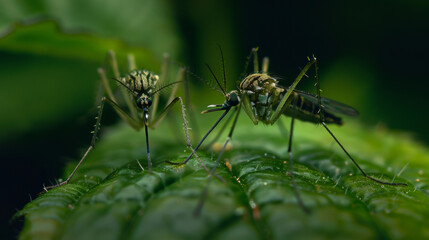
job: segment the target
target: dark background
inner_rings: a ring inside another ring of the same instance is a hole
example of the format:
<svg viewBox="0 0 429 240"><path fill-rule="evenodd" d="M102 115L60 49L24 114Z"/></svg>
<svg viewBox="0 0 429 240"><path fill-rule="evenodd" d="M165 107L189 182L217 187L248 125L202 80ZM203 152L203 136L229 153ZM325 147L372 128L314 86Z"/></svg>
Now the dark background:
<svg viewBox="0 0 429 240"><path fill-rule="evenodd" d="M348 104L359 110L360 114L359 120L368 126L383 125L394 131L405 131L411 133L419 141L427 145L429 141L429 128L425 125L429 116L427 112L429 77L429 4L425 1L281 1L162 1L175 38L161 39L167 41L164 50L161 44L157 49L147 42L141 43L130 34L98 32L90 23L91 19L81 18L74 26L69 18L49 12L42 1L34 1L34 6L18 0L25 12L9 19L0 18L3 28L5 23L13 24L40 16L58 22L58 32L68 34L82 33L99 36L103 39L113 39L137 48L141 47L155 56L162 56L159 51L170 51L174 59L189 66L198 74L209 77L202 63L207 62L220 74L220 56L217 44L224 50L227 77L232 88L243 68L245 60L251 48L259 46L259 55L270 57L270 73L281 78L282 84L287 85L292 81L306 63L306 57L314 54L319 60L320 76L323 95ZM1 177L3 185L1 230L5 237L14 238L19 232L22 219L9 223L13 214L22 207L41 190L42 184L49 184L63 173L62 169L67 162L80 157L80 150L86 147L90 140L89 132L93 123L95 96L97 81L96 68L103 65L103 56L94 54L92 59L83 60L53 54L49 51L17 51L20 42L16 48L6 44L0 48L1 113L1 158L3 165ZM314 93L313 78L301 82L298 88ZM193 90L198 95L211 90L195 80ZM107 110L104 125L112 124L118 120L111 110ZM122 3L127 8L145 8L145 4L130 0ZM155 35L164 28L153 29L145 28L150 23L144 23L139 31ZM0 45L15 33L11 32L0 39ZM123 14L123 22L132 20L133 15ZM0 6L9 6L17 3L2 1ZM79 12L81 6L77 5L70 14ZM107 24L114 24L116 20L113 16ZM49 74L41 71L49 65ZM13 14L11 8L6 8L6 13ZM222 96L212 95L220 102ZM165 12L154 12L158 16ZM35 119L36 113L42 117Z"/></svg>

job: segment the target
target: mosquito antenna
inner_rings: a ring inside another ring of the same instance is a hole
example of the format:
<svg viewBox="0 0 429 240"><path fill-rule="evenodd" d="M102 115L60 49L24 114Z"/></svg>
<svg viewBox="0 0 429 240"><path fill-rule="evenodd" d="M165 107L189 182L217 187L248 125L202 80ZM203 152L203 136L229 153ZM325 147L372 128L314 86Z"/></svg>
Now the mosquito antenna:
<svg viewBox="0 0 429 240"><path fill-rule="evenodd" d="M213 83L199 76L190 70L188 69L190 68L185 68L187 73L191 74L194 77L200 81L207 85L214 90L219 92L223 94L223 91L219 89L219 88L214 85L213 84Z"/></svg>
<svg viewBox="0 0 429 240"><path fill-rule="evenodd" d="M161 91L166 89L166 88L170 87L175 84L177 84L182 82L184 81L175 81L177 82L173 82L165 85L159 88L153 92L150 96L153 96L157 93Z"/></svg>
<svg viewBox="0 0 429 240"><path fill-rule="evenodd" d="M215 80L224 96L226 96L226 92L225 91L222 87L216 76L209 65L206 63L207 68L208 68Z"/></svg>
<svg viewBox="0 0 429 240"><path fill-rule="evenodd" d="M213 81L210 81L198 75L194 72L189 69L189 67L187 67L179 62L172 60L169 61L173 64L174 64L179 67L184 68L187 73L188 73L193 77L194 77L208 86L214 90L219 92L223 94L225 94L224 93L223 89L220 89L211 82Z"/></svg>
<svg viewBox="0 0 429 240"><path fill-rule="evenodd" d="M222 65L223 78L224 82L224 87L225 91L227 89L226 86L226 74L224 61L224 57L222 49L220 45L218 43L219 50L220 50Z"/></svg>
<svg viewBox="0 0 429 240"><path fill-rule="evenodd" d="M131 88L130 88L121 81L119 79L113 78L112 79L114 80L119 83L119 84L127 89L133 96L137 97L137 96Z"/></svg>

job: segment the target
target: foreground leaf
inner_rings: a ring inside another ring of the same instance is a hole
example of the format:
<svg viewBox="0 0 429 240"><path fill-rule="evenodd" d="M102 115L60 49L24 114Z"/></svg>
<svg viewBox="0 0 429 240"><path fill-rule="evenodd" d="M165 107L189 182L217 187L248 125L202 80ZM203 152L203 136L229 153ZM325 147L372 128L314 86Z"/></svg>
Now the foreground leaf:
<svg viewBox="0 0 429 240"><path fill-rule="evenodd" d="M198 219L193 215L208 176L197 161L193 160L183 168L162 164L166 160L182 161L188 155L183 152L184 144L175 142L166 134L160 130L153 131L151 137L155 163L152 174L141 170L135 159L145 159L144 138L124 125L112 129L103 139L78 172L72 184L47 192L26 206L17 216L25 216L25 224L20 239L52 239L56 238L69 239L235 239L239 238L258 239L421 239L429 238L429 231L424 226L429 213L427 177L429 155L427 150L407 138L378 129L366 129L356 124L333 130L368 173L389 182L396 176L394 182L408 182L409 187L382 186L362 176L322 129L306 123L297 124L293 146L296 181L304 202L311 210L312 214L306 214L300 209L294 196L286 151L287 142L276 127L255 127L246 120L240 121L230 149L216 173L226 180L226 184L213 180L204 206ZM200 151L199 155L206 165L212 166L215 160L210 151Z"/></svg>

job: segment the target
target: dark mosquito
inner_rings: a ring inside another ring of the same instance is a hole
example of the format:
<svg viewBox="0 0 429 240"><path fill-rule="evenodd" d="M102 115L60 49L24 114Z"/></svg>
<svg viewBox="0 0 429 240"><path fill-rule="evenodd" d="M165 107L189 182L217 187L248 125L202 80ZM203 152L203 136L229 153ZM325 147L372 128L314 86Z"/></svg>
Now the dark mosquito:
<svg viewBox="0 0 429 240"><path fill-rule="evenodd" d="M297 189L293 172L292 149L292 139L295 119L321 124L364 176L375 182L381 184L397 186L408 186L404 183L392 183L379 180L368 175L358 164L329 129L327 124L333 124L342 125L342 119L336 115L339 114L357 117L358 113L354 108L333 100L321 97L321 92L319 84L317 60L314 56L312 58L308 58L308 62L298 75L290 87L284 87L279 85L277 80L267 74L268 70L268 58L264 58L261 72L259 72L257 53L257 49L252 49L245 66L245 72L253 55L254 73L247 76L243 79L236 90L226 92L226 77L222 49L220 49L222 59L223 77L223 83L222 85L208 64L207 66L211 74L216 81L218 90L224 95L225 99L224 103L219 105L209 105L207 110L201 113L206 113L219 111L223 111L222 115L218 119L205 135L196 147L194 151L198 150L201 145L207 137L216 127L228 113L232 108L236 109L235 117L227 138L220 152L215 165L210 172L213 174L220 161L222 155L233 134L238 118L242 107L252 122L256 125L260 122L267 125L273 125L282 115L291 116L291 124L289 136L288 151L290 167L293 189L299 205L307 214L309 210L304 204ZM305 75L312 65L315 65L316 76L317 96L294 89ZM198 215L203 205L211 179L210 175L195 213ZM185 164L193 155L189 155L187 159L181 163L171 163L174 164Z"/></svg>

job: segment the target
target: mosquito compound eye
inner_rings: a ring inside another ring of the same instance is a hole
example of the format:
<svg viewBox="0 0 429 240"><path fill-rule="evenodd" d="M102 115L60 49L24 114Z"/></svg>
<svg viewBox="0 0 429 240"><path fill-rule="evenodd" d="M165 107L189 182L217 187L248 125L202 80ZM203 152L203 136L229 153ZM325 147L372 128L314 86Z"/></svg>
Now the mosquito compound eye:
<svg viewBox="0 0 429 240"><path fill-rule="evenodd" d="M153 104L152 103L151 99L148 98L145 100L147 104L146 103L147 107L149 107Z"/></svg>
<svg viewBox="0 0 429 240"><path fill-rule="evenodd" d="M231 92L229 95L228 102L230 106L235 106L239 104L239 98L236 92Z"/></svg>
<svg viewBox="0 0 429 240"><path fill-rule="evenodd" d="M136 102L136 104L138 108L142 108L143 106L143 102L145 102L141 99L138 99Z"/></svg>

